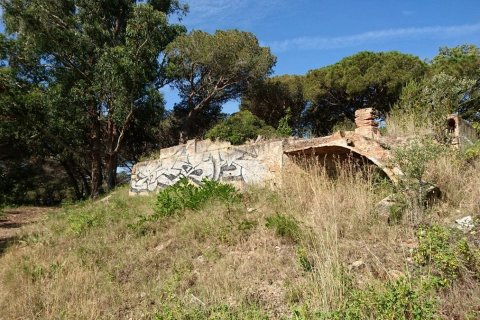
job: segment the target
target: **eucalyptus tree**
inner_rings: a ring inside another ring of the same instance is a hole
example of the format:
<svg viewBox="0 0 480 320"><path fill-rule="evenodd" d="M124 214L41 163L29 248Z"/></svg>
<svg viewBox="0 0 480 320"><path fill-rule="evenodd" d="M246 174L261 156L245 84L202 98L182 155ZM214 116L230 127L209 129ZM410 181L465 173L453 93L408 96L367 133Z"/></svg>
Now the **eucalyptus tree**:
<svg viewBox="0 0 480 320"><path fill-rule="evenodd" d="M88 168L87 177L81 172L90 185L89 194L95 198L104 188L114 188L119 157L125 145L126 137L135 136L131 129L144 130L138 122L145 118L140 115L146 111L155 114L164 112L163 99L159 98L158 89L168 81L165 75L164 50L170 42L186 30L183 26L169 23L170 14L183 14L186 8L175 0L151 0L147 1L115 0L0 0L8 37L15 40L28 60L12 57L9 62L19 78L31 83L36 82L48 99L49 114L56 117L56 126L64 129L50 132L54 141L57 135L70 131L76 132L71 138L72 145L57 149L58 155L75 148L73 156L80 159Z"/></svg>
<svg viewBox="0 0 480 320"><path fill-rule="evenodd" d="M184 141L189 138L197 136L205 129L206 123L214 117L218 117L221 105L229 100L236 99L248 88L249 84L266 78L271 72L276 60L267 47L261 47L257 39L252 33L235 30L227 30L210 34L200 31L194 31L189 34L177 37L166 49L166 55L168 62L168 76L173 79L172 86L179 91L181 101L176 105L174 110L180 124L180 140Z"/></svg>

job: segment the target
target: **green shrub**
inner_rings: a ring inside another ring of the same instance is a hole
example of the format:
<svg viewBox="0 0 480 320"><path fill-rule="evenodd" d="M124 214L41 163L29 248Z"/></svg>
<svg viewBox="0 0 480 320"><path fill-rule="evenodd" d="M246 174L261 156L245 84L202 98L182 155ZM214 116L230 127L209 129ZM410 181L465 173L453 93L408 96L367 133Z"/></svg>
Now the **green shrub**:
<svg viewBox="0 0 480 320"><path fill-rule="evenodd" d="M445 227L437 225L420 228L417 232L417 236L419 243L414 255L415 262L423 266L426 266L439 275L443 280L448 281L455 279L458 276L460 268L460 262L450 244L450 231Z"/></svg>
<svg viewBox="0 0 480 320"><path fill-rule="evenodd" d="M439 157L446 150L444 146L427 139L420 141L414 141L410 144L404 147L394 150L394 160L401 168L407 179L412 179L417 182L422 180L429 162Z"/></svg>
<svg viewBox="0 0 480 320"><path fill-rule="evenodd" d="M208 200L219 200L228 204L236 202L240 199L240 195L237 190L233 186L210 180L203 180L201 186L196 186L190 183L187 178L183 178L174 185L161 190L157 197L157 200L155 209L157 216L162 217L171 216L186 209L199 210Z"/></svg>
<svg viewBox="0 0 480 320"><path fill-rule="evenodd" d="M394 155L393 162L400 167L404 174L398 183L395 198L397 204L390 213L393 221L400 222L405 212L409 212L411 222L418 223L423 216L425 209L431 205L435 199L429 191L432 186L430 183L425 182L424 177L429 163L437 158L446 152L446 147L426 138L420 141L414 141L408 145L394 150Z"/></svg>
<svg viewBox="0 0 480 320"><path fill-rule="evenodd" d="M465 149L463 152L465 159L465 160L470 161L477 159L480 157L480 142L478 142Z"/></svg>
<svg viewBox="0 0 480 320"><path fill-rule="evenodd" d="M279 136L283 136L288 137L292 135L293 134L293 130L291 126L289 124L291 120L291 112L289 107L286 115L279 120L279 123L276 131Z"/></svg>
<svg viewBox="0 0 480 320"><path fill-rule="evenodd" d="M72 233L76 235L81 235L85 233L88 229L99 226L103 225L103 219L101 215L97 212L79 212L81 213L73 214L69 215L68 218L69 228Z"/></svg>
<svg viewBox="0 0 480 320"><path fill-rule="evenodd" d="M417 236L419 243L414 255L415 262L427 269L429 274L437 276L441 285L446 285L462 275L462 271L466 271L478 278L480 277L480 250L476 248L472 248L469 243L458 230L438 225L433 225L420 228L417 232Z"/></svg>
<svg viewBox="0 0 480 320"><path fill-rule="evenodd" d="M396 281L390 281L378 288L370 287L364 290L351 290L340 308L330 313L318 313L318 319L346 320L379 319L413 320L438 319L436 311L436 302L430 279L423 281L416 279L401 278Z"/></svg>
<svg viewBox="0 0 480 320"><path fill-rule="evenodd" d="M267 219L266 227L274 230L278 236L286 238L295 242L299 241L300 233L300 228L296 220L290 217L280 214L276 214L276 215L265 218Z"/></svg>
<svg viewBox="0 0 480 320"><path fill-rule="evenodd" d="M268 318L264 312L253 306L240 307L234 308L224 304L206 307L186 305L187 304L179 302L173 306L165 306L153 316L153 320L174 320L179 319L202 320L206 319L211 320L218 320L222 319L229 320L240 320L244 319L263 320Z"/></svg>

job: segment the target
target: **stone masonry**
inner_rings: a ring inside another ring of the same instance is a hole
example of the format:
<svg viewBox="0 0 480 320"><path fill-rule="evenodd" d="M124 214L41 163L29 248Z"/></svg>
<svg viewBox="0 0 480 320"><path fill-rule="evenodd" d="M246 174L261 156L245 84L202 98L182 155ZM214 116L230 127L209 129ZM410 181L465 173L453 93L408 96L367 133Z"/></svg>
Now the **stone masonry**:
<svg viewBox="0 0 480 320"><path fill-rule="evenodd" d="M130 194L135 195L156 191L174 184L182 178L188 178L192 183L200 184L203 178L231 183L241 187L246 184L254 184L273 185L281 183L282 172L292 167L302 169L302 162L313 160L328 169L337 167L345 161L354 161L356 166L372 166L381 170L385 176L395 183L402 174L400 169L392 165L390 146L401 142L381 136L376 121L376 114L374 108L360 109L355 114L355 120L357 128L353 131L340 131L329 136L310 139L296 139L292 138L279 140L263 141L237 146L233 146L227 142L212 141L208 140L201 141L191 140L184 144L169 148L161 149L158 158L154 160L137 163L132 170ZM478 138L468 125L458 117L452 116L448 118L448 129L452 137L452 145L461 146Z"/></svg>

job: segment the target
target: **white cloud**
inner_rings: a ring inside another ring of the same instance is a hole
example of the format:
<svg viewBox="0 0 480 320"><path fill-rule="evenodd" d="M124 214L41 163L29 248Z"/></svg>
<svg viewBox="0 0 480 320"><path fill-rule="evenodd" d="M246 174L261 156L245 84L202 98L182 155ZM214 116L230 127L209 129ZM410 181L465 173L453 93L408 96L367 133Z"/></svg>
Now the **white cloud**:
<svg viewBox="0 0 480 320"><path fill-rule="evenodd" d="M467 25L449 26L417 27L379 30L356 34L348 36L334 37L300 37L267 43L263 44L271 47L275 51L287 51L292 49L301 50L321 50L341 48L358 46L367 43L377 42L403 38L411 38L418 37L422 38L429 37L449 37L474 34L480 32L480 23Z"/></svg>
<svg viewBox="0 0 480 320"><path fill-rule="evenodd" d="M190 11L184 21L190 28L204 28L210 26L222 28L226 26L221 24L226 24L228 28L242 27L257 20L261 19L272 12L272 10L280 8L287 0L264 0L260 1L256 0L188 0Z"/></svg>

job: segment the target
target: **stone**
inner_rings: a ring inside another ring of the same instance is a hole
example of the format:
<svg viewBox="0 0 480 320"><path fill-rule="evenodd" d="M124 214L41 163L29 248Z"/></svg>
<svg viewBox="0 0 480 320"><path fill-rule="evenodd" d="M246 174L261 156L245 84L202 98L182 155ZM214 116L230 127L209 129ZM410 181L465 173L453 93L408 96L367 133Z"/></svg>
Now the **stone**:
<svg viewBox="0 0 480 320"><path fill-rule="evenodd" d="M405 274L402 272L398 270L389 270L387 273L392 280L397 280L401 278L405 277Z"/></svg>
<svg viewBox="0 0 480 320"><path fill-rule="evenodd" d="M469 232L475 228L475 225L472 216L469 215L459 219L455 220L456 228L464 232Z"/></svg>
<svg viewBox="0 0 480 320"><path fill-rule="evenodd" d="M365 266L365 264L363 260L357 260L350 264L349 269L349 270L358 269L364 266Z"/></svg>
<svg viewBox="0 0 480 320"><path fill-rule="evenodd" d="M390 195L378 202L376 206L375 207L375 211L378 215L384 222L389 223L392 209L396 204L397 203L394 198L394 195Z"/></svg>
<svg viewBox="0 0 480 320"><path fill-rule="evenodd" d="M155 251L160 252L166 249L173 241L171 238L170 240L169 240L164 243L160 244L154 248Z"/></svg>

